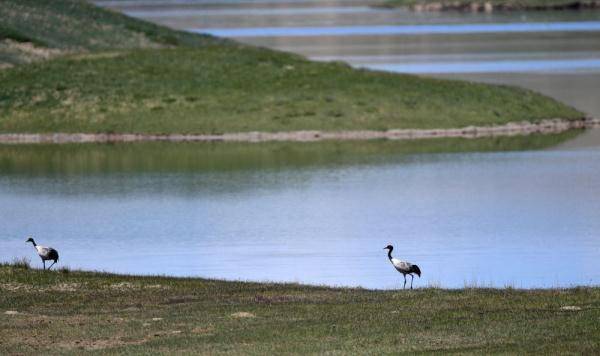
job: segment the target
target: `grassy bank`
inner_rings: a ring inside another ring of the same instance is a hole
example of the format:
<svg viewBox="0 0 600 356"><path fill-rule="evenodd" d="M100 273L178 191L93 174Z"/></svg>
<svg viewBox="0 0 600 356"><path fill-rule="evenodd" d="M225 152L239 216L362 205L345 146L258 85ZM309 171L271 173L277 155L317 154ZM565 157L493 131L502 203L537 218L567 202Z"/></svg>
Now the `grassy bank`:
<svg viewBox="0 0 600 356"><path fill-rule="evenodd" d="M212 45L199 50L186 48L151 50L138 50L102 58L64 58L1 71L0 132L125 132L148 133L214 133L255 131L334 130L383 130L395 128L442 128L497 124L523 120L536 121L547 118L580 118L581 113L554 100L524 89L356 70L344 64L311 62L294 55L247 47Z"/></svg>
<svg viewBox="0 0 600 356"><path fill-rule="evenodd" d="M58 54L49 55L52 59L0 70L0 132L118 132L153 133L215 133L256 131L333 130L382 130L404 128L442 128L498 124L516 121L537 121L549 118L575 119L584 116L581 112L542 95L524 89L358 70L341 63L316 63L295 55L242 45L209 37L179 32L137 20L75 0L41 1L8 1L0 9L0 22L5 43L23 43Z"/></svg>
<svg viewBox="0 0 600 356"><path fill-rule="evenodd" d="M378 5L378 7L391 8L408 8L418 11L471 11L475 12L484 11L488 12L493 11L532 11L565 10L594 9L600 8L600 1L596 0L457 0L388 0Z"/></svg>
<svg viewBox="0 0 600 356"><path fill-rule="evenodd" d="M481 289L445 290L429 288L411 291L373 291L358 289L339 289L286 284L242 283L200 279L182 279L162 277L138 277L71 271L47 272L3 265L0 270L0 353L78 353L84 350L97 350L107 353L119 352L140 353L241 353L246 354L297 353L381 354L402 352L521 353L596 353L600 351L600 288L578 288L562 290L499 290Z"/></svg>
<svg viewBox="0 0 600 356"><path fill-rule="evenodd" d="M179 46L197 48L209 44L226 42L211 36L195 35L186 32L176 31L147 22L128 17L117 12L103 9L81 0L3 0L0 7L0 65L15 65L70 54L86 54L111 51L123 51L135 49L152 49Z"/></svg>

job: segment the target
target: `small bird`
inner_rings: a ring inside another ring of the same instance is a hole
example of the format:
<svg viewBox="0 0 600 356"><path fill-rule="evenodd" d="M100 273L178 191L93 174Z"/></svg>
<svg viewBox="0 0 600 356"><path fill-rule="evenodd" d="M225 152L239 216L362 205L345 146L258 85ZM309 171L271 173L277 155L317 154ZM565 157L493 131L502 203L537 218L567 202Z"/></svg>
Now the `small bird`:
<svg viewBox="0 0 600 356"><path fill-rule="evenodd" d="M420 279L421 274L421 270L417 265L413 264L393 258L391 254L393 249L393 245L389 245L384 248L388 250L388 257L390 261L397 271L403 274L404 278L404 284L403 289L405 289L406 283L406 276L407 274L411 276L411 283L410 288L412 289L413 280L414 278L413 273L418 275Z"/></svg>
<svg viewBox="0 0 600 356"><path fill-rule="evenodd" d="M37 245L33 238L29 237L26 241L27 242L31 242L42 260L44 268L44 270L46 269L45 262L47 260L51 260L54 262L49 266L48 270L56 263L57 263L59 259L59 255L57 251L54 248Z"/></svg>

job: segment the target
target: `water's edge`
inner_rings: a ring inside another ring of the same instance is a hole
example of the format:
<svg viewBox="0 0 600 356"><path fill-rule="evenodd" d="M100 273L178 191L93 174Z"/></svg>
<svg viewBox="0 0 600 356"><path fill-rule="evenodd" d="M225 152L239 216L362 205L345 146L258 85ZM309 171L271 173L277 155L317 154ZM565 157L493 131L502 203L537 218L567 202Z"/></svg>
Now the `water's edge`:
<svg viewBox="0 0 600 356"><path fill-rule="evenodd" d="M150 279L159 278L167 280L190 281L209 281L221 283L236 283L251 284L267 286L295 286L311 288L346 291L356 290L378 292L386 292L403 289L399 287L389 288L381 288L365 287L358 285L342 285L318 283L309 283L293 281L280 281L264 279L260 280L227 278L213 278L200 275L182 275L166 274L144 273L127 273L104 270L73 268L66 266L50 270L45 270L46 273L56 273L60 274L69 273L83 274L96 277L113 277L137 279ZM580 285L576 284L568 286L544 287L532 287L496 286L467 285L460 287L442 287L430 284L422 286L415 285L414 290L460 291L474 290L487 291L495 290L496 291L506 290L515 291L564 291L582 289L593 289L600 288L599 284L585 285ZM7 260L5 261L0 260L0 268L21 268L16 262ZM42 268L28 266L26 270L33 271L44 271Z"/></svg>
<svg viewBox="0 0 600 356"><path fill-rule="evenodd" d="M175 142L194 141L203 142L218 141L257 142L276 141L296 141L300 142L330 140L369 140L376 139L407 140L441 138L474 138L504 136L527 135L535 133L552 134L574 129L593 128L600 127L600 119L594 118L584 118L573 120L558 119L544 120L536 123L528 122L514 122L502 125L488 126L470 126L461 128L439 129L396 129L384 131L365 130L345 131L321 131L315 130L283 132L247 132L216 134L174 134L90 133L12 133L0 134L0 144L64 143L92 143L117 142L163 141Z"/></svg>

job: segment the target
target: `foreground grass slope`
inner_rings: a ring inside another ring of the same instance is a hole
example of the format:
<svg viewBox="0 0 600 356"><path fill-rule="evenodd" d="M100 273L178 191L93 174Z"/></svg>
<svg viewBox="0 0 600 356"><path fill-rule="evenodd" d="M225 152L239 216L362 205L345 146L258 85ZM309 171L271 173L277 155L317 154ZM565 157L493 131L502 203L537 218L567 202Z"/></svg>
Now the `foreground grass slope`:
<svg viewBox="0 0 600 356"><path fill-rule="evenodd" d="M493 352L578 353L591 354L600 352L600 288L578 288L563 290L534 290L530 291L477 289L455 290L425 289L410 291L375 291L302 286L294 284L266 284L158 277L138 277L79 272L47 272L12 266L1 266L0 274L0 353L79 353L83 350L97 350L107 353L121 352L136 353L241 353L245 354L298 353L387 354L402 352L455 352L479 354Z"/></svg>
<svg viewBox="0 0 600 356"><path fill-rule="evenodd" d="M53 50L67 50L58 58L2 70L0 76L0 132L11 133L25 132L212 133L260 131L392 129L397 128L442 128L498 124L514 121L537 121L550 118L577 119L583 114L550 98L523 89L358 70L341 63L316 63L295 55L242 45L209 37L178 32L129 18L76 0L28 1L5 0L0 21L3 31Z"/></svg>

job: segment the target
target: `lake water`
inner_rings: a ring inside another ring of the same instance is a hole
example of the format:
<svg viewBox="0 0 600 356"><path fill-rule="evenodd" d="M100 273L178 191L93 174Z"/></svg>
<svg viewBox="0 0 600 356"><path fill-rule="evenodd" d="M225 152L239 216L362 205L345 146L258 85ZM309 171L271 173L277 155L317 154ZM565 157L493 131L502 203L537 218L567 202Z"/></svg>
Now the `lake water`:
<svg viewBox="0 0 600 356"><path fill-rule="evenodd" d="M163 144L35 146L0 146L1 260L29 255L36 264L33 249L23 242L29 234L61 251L61 263L72 267L130 273L212 277L230 279L282 281L375 288L401 288L402 277L389 264L383 247L389 243L396 245L395 256L419 264L424 274L416 286L462 287L466 285L530 287L600 285L600 132L588 131L583 134L481 141L451 140L446 141L292 144ZM549 94L595 116L600 116L599 86L600 34L594 26L600 21L600 12L465 14L418 14L370 9L369 2L293 0L282 2L240 0L222 2L179 0L166 7L154 1L102 2L125 12L182 29L240 32L239 41L296 52L317 60L344 60L356 66L523 86ZM501 152L510 146L523 150Z"/></svg>
<svg viewBox="0 0 600 356"><path fill-rule="evenodd" d="M593 148L475 153L409 153L415 149L405 142L371 142L352 149L353 143L293 144L141 144L69 146L10 146L0 149L0 191L3 258L29 256L38 265L33 249L23 241L29 234L59 249L63 266L131 273L295 282L377 288L399 288L401 277L389 264L383 247L389 243L396 245L395 255L419 264L424 273L419 286L461 287L465 285L547 287L600 283L600 179L600 150ZM454 150L467 140L449 140L432 151ZM416 144L426 152L428 143Z"/></svg>

